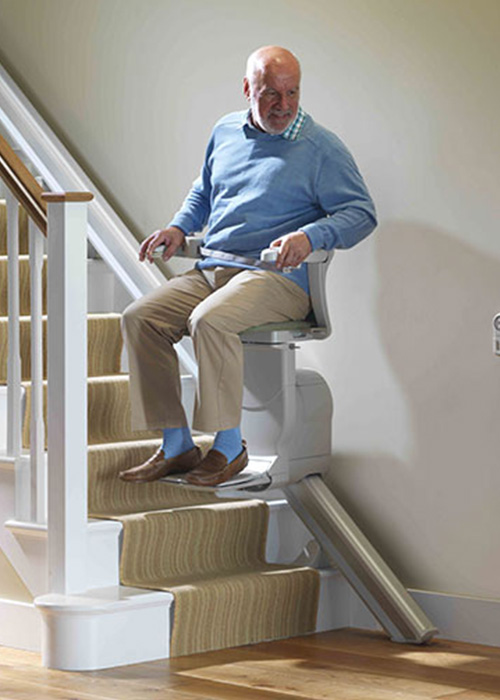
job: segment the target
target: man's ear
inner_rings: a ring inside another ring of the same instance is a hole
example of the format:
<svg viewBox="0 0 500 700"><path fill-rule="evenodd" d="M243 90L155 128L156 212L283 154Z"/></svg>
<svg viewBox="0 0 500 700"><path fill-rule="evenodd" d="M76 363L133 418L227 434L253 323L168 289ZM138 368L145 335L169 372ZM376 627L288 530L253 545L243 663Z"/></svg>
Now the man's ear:
<svg viewBox="0 0 500 700"><path fill-rule="evenodd" d="M243 91L245 96L248 101L250 101L250 86L249 81L247 77L244 77L243 84Z"/></svg>

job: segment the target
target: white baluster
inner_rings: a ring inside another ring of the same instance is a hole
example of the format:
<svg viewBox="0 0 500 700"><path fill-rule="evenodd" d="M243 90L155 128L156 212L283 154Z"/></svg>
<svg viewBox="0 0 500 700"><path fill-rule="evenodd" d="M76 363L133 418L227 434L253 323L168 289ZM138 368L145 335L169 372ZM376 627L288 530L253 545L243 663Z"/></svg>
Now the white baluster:
<svg viewBox="0 0 500 700"><path fill-rule="evenodd" d="M40 523L45 521L45 515L46 482L44 464L45 436L43 410L43 359L42 284L43 252L44 253L43 236L30 217L29 222L29 237L31 296L31 405L30 446L31 520Z"/></svg>
<svg viewBox="0 0 500 700"><path fill-rule="evenodd" d="M43 198L48 202L48 450L48 538L49 584L51 593L71 594L86 590L87 548L87 319L86 315L87 295L87 205L80 195L47 195ZM87 194L87 201L93 197Z"/></svg>
<svg viewBox="0 0 500 700"><path fill-rule="evenodd" d="M20 456L22 444L22 403L20 337L19 264L19 206L15 197L7 190L6 194L7 216L8 281L8 335L7 404L8 408L7 429L7 455L16 458Z"/></svg>

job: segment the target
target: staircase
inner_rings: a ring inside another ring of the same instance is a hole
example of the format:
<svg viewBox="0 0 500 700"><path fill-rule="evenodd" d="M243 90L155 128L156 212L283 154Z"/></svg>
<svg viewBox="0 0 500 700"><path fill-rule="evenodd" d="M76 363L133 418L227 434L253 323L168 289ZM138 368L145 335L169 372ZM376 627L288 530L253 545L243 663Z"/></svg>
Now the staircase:
<svg viewBox="0 0 500 700"><path fill-rule="evenodd" d="M116 644L121 634L140 649L142 641L136 634L146 634L156 605L171 612L170 600L174 599L173 620L156 615L156 623L165 625L166 653L175 656L315 632L319 589L319 572L306 567L266 563L269 508L265 501L226 498L161 482L149 484L128 484L118 480L118 473L147 459L159 447L159 434L147 432L131 433L128 376L121 371L122 346L119 313L90 313L88 319L88 485L90 526L113 542L107 547L89 546L92 567L103 570L95 576L96 588L75 597L43 595L35 601L44 614L54 649L45 652L48 663L78 636L77 649L56 665L65 668L95 668L162 656L157 650L106 656L106 636ZM20 302L22 378L26 396L22 437L24 449L30 446L29 276L26 216L21 216L21 298ZM0 201L0 384L6 381L7 330L5 205ZM74 620L80 620L84 610L89 617L96 612L104 619L86 632ZM119 580L113 582L113 564L104 559L117 556L121 530ZM196 439L203 451L210 447L210 438L201 435ZM63 623L53 621L63 612ZM146 612L141 624L141 603ZM49 593L41 587L34 594ZM162 591L156 597L147 591ZM115 620L112 632L108 620Z"/></svg>

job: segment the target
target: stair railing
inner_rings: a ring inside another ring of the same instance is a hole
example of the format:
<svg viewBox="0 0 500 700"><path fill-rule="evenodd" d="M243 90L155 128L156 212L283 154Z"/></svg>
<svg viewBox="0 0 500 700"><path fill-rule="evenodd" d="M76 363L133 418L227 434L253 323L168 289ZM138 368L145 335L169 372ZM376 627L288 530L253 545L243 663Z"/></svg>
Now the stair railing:
<svg viewBox="0 0 500 700"><path fill-rule="evenodd" d="M7 456L15 463L16 483L16 520L43 524L47 521L49 581L49 591L55 593L74 593L86 589L87 521L87 207L92 195L88 193L45 193L4 139L0 135L0 177L6 186L8 265L8 358L7 391L8 399ZM31 381L24 392L22 382L19 253L19 205L26 209L29 219L29 240L31 291ZM44 236L47 236L47 383L46 387L47 421L47 481L44 474L45 440L44 411L42 273L44 257ZM23 449L23 414L29 407L31 413L29 457Z"/></svg>
<svg viewBox="0 0 500 700"><path fill-rule="evenodd" d="M42 280L43 250L43 238L47 232L47 207L42 198L42 188L5 140L0 135L0 176L4 182L7 213L8 289L8 348L7 371L7 456L14 460L16 467L16 519L41 523L45 522L44 463L44 445L45 441L43 417ZM29 214L29 228L31 324L31 385L29 394L31 402L30 449L30 458L26 459L22 451L23 398L21 355L20 288L19 257L19 209L21 205Z"/></svg>

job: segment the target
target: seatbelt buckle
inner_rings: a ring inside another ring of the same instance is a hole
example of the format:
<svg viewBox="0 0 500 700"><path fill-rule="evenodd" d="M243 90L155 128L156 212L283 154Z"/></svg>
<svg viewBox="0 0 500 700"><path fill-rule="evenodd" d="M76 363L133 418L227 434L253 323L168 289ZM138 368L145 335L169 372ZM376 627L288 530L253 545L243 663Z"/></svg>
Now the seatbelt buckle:
<svg viewBox="0 0 500 700"><path fill-rule="evenodd" d="M271 248L267 248L262 251L260 257L261 261L273 264L276 264L277 259L280 252L280 248L276 247ZM302 264L301 262L298 266L294 267L289 266L283 267L281 271L285 273L289 273L295 270L299 270Z"/></svg>

